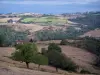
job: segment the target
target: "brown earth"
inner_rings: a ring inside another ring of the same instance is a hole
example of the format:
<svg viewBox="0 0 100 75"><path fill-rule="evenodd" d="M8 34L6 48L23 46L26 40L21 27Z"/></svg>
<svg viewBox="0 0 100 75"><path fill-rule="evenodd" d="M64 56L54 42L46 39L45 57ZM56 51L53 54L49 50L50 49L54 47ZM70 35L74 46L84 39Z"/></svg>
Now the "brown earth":
<svg viewBox="0 0 100 75"><path fill-rule="evenodd" d="M96 37L96 38L100 37L100 29L97 29L90 31L86 33L85 34L80 36L81 37L89 36L92 37Z"/></svg>
<svg viewBox="0 0 100 75"><path fill-rule="evenodd" d="M14 24L10 23L0 23L0 25L5 25L12 28L13 29L17 31L26 31L27 30L31 32L39 31L39 30L43 29L44 26L42 26L35 24L26 24L18 23Z"/></svg>

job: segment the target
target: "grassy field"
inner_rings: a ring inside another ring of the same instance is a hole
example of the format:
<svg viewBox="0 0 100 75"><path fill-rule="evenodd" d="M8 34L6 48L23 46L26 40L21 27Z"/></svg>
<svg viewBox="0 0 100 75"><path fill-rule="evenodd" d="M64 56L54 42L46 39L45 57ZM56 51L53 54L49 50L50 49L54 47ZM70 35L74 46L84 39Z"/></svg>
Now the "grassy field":
<svg viewBox="0 0 100 75"><path fill-rule="evenodd" d="M41 17L39 18L35 17L37 18L33 17L35 18L31 17L29 18L25 18L21 20L21 22L26 23L39 23L43 24L43 22L45 26L45 22L47 24L57 25L56 24L60 25L58 24L66 24L67 23L67 19L63 18L53 17Z"/></svg>

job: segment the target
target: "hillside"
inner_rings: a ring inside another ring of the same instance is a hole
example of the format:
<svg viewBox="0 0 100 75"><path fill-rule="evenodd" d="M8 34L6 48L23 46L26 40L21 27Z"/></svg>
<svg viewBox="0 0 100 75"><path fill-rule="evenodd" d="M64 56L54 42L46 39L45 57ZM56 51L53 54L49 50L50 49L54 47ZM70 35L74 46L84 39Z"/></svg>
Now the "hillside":
<svg viewBox="0 0 100 75"><path fill-rule="evenodd" d="M88 32L87 32L80 36L81 37L85 37L86 36L98 38L100 37L100 29L94 29L96 30L92 30Z"/></svg>
<svg viewBox="0 0 100 75"><path fill-rule="evenodd" d="M59 46L62 48L62 52L73 60L76 64L80 66L80 70L84 68L85 69L91 72L95 73L99 73L99 70L96 70L93 66L93 64L96 58L95 59L96 55L89 52L83 49L78 48L70 46ZM45 42L39 42L40 45L38 45L39 49L40 53L42 51L40 49L43 48L47 48L49 46L47 44L51 42L47 41ZM50 41L53 42L59 43L59 39L58 41L56 40L57 41ZM44 45L43 46L43 44L44 44Z"/></svg>
<svg viewBox="0 0 100 75"><path fill-rule="evenodd" d="M14 61L8 58L14 50L15 49L10 47L6 47L4 48L0 48L0 71L1 75L5 75L8 71L8 75L20 75L24 74L28 75L26 74L33 75L43 75L41 74L46 75L44 74L53 75L67 75L67 74L70 75L80 75L82 74L69 73L65 71L59 69L59 71L57 74L55 68L47 66L41 66L40 69L42 71L38 71L37 69L37 65L36 64L32 64L31 62L30 67L30 69L33 69L31 70L25 69L26 68L25 63L21 63L16 61ZM61 46L63 53L64 53L74 61L82 68L87 69L87 70L92 72L95 73L99 73L99 71L93 68L91 64L92 62L93 64L93 59L95 59L95 55L92 54L86 51L82 50L78 48L67 46ZM41 51L40 49L45 47L46 48L48 47L45 45L38 45L39 50ZM84 74L87 75L89 74ZM64 74L65 72L66 74ZM82 75L84 75L83 73Z"/></svg>

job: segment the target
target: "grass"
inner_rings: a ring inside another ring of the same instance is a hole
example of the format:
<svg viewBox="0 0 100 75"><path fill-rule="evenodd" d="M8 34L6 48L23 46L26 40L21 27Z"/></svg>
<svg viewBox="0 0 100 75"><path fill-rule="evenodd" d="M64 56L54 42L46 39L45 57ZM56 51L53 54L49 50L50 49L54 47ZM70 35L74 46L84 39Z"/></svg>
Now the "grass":
<svg viewBox="0 0 100 75"><path fill-rule="evenodd" d="M33 17L28 17L30 18L25 18L22 20L21 21L21 22L28 23L40 23L41 25L46 23L47 24L55 24L53 25L58 24L65 24L67 21L68 20L64 18L52 17L39 17L41 18Z"/></svg>

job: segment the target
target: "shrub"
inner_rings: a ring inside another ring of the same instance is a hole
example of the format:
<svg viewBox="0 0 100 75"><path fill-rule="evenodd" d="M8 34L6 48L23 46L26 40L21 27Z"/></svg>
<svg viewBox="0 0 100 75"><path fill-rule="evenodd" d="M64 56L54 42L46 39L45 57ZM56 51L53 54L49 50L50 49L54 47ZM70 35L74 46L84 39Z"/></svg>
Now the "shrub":
<svg viewBox="0 0 100 75"><path fill-rule="evenodd" d="M61 48L56 44L54 43L50 43L48 47L48 51L54 50L58 52L61 52Z"/></svg>
<svg viewBox="0 0 100 75"><path fill-rule="evenodd" d="M88 71L83 69L80 71L80 73L85 74L92 74Z"/></svg>
<svg viewBox="0 0 100 75"><path fill-rule="evenodd" d="M48 54L47 53L47 50L44 48L41 49L41 54L44 55Z"/></svg>
<svg viewBox="0 0 100 75"><path fill-rule="evenodd" d="M60 45L66 45L70 43L66 40L61 40Z"/></svg>

